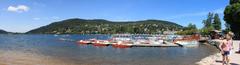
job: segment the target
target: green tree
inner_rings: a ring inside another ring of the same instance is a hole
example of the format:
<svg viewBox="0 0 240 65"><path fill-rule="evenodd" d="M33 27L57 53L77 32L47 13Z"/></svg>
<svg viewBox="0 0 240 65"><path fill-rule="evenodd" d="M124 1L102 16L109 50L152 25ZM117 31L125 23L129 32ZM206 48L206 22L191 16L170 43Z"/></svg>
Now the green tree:
<svg viewBox="0 0 240 65"><path fill-rule="evenodd" d="M227 5L224 11L224 19L226 23L230 25L231 31L235 33L235 37L238 39L240 39L240 35L239 37L240 31L240 0L230 0L230 1L229 5Z"/></svg>
<svg viewBox="0 0 240 65"><path fill-rule="evenodd" d="M206 35L208 35L210 31L212 31L214 28L212 23L214 19L213 13L209 13L207 16L207 19L205 20L203 20L204 27L200 30L201 32L201 34Z"/></svg>
<svg viewBox="0 0 240 65"><path fill-rule="evenodd" d="M191 24L187 24L189 25L183 29L187 30L196 30L197 29L195 24L189 23Z"/></svg>
<svg viewBox="0 0 240 65"><path fill-rule="evenodd" d="M214 16L214 18L213 23L212 23L215 30L221 30L221 21L218 14L216 13Z"/></svg>
<svg viewBox="0 0 240 65"><path fill-rule="evenodd" d="M213 17L213 13L209 12L211 13L208 13L207 19L203 21L204 25L204 27L207 27L208 28L212 26Z"/></svg>
<svg viewBox="0 0 240 65"><path fill-rule="evenodd" d="M195 24L190 23L189 25L188 23L188 26L183 28L183 31L176 32L178 33L176 34L185 35L191 35L198 32L198 30Z"/></svg>
<svg viewBox="0 0 240 65"><path fill-rule="evenodd" d="M214 30L213 26L209 27L203 27L200 31L202 35L209 35L210 33L210 31Z"/></svg>
<svg viewBox="0 0 240 65"><path fill-rule="evenodd" d="M230 25L226 23L225 22L225 27L226 27L225 31L231 31Z"/></svg>

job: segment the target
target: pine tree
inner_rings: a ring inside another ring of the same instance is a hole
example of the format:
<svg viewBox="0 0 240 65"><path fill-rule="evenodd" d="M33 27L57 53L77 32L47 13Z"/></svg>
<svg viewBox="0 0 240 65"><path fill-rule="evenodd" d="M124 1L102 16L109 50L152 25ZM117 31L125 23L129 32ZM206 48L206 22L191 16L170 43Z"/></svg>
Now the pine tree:
<svg viewBox="0 0 240 65"><path fill-rule="evenodd" d="M208 28L212 26L213 17L213 13L210 12L208 15L206 20L203 20L204 27L207 27Z"/></svg>
<svg viewBox="0 0 240 65"><path fill-rule="evenodd" d="M215 30L221 30L221 21L218 14L216 14L214 15L213 26Z"/></svg>

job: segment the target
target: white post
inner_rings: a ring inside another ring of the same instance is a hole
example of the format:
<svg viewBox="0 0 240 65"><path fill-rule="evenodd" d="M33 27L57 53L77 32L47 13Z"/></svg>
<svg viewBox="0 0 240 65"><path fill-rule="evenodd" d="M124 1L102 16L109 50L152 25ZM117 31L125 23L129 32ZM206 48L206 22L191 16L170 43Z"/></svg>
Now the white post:
<svg viewBox="0 0 240 65"><path fill-rule="evenodd" d="M240 42L239 44L238 42L239 46L238 52L240 52Z"/></svg>

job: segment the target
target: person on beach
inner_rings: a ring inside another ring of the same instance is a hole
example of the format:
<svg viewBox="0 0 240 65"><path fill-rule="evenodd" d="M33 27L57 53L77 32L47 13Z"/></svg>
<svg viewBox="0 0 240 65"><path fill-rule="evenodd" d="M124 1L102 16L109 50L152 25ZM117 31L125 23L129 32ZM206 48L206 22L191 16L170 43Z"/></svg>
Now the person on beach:
<svg viewBox="0 0 240 65"><path fill-rule="evenodd" d="M223 63L222 64L224 65L225 64L229 65L230 59L229 57L231 49L233 49L233 40L232 42L233 33L229 32L225 35L225 39L222 40L219 46L221 53L223 57L222 56L223 60L222 59Z"/></svg>

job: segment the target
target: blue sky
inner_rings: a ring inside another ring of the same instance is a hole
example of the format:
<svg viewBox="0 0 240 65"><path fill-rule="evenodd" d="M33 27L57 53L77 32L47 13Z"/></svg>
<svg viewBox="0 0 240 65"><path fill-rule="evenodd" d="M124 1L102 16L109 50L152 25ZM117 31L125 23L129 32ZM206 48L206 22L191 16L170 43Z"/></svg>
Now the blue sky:
<svg viewBox="0 0 240 65"><path fill-rule="evenodd" d="M133 21L140 20L153 19L166 20L174 22L184 26L188 25L190 23L196 24L198 28L202 28L202 20L206 18L208 12L212 12L219 13L222 20L223 18L223 12L225 7L228 3L228 0L0 0L0 29L3 29L7 31L14 32L25 32L51 23L54 22L66 19L72 18L95 19L103 19L115 21Z"/></svg>

